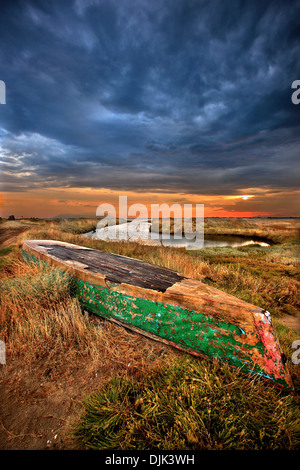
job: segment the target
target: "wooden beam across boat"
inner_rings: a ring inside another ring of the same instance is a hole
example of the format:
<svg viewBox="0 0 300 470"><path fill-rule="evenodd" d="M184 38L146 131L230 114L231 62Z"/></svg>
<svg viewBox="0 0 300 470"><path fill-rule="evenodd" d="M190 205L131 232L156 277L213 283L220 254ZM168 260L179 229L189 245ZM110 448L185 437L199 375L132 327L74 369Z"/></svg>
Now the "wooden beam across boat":
<svg viewBox="0 0 300 470"><path fill-rule="evenodd" d="M226 361L232 365L265 378L286 389L293 390L293 385L269 313L262 309L197 280L187 278L169 269L127 257L104 252L59 241L47 240L28 240L23 243L24 258L32 260L42 260L53 265L72 276L75 282L76 292L82 305L88 310L92 312L156 340L169 344L197 356L211 356Z"/></svg>

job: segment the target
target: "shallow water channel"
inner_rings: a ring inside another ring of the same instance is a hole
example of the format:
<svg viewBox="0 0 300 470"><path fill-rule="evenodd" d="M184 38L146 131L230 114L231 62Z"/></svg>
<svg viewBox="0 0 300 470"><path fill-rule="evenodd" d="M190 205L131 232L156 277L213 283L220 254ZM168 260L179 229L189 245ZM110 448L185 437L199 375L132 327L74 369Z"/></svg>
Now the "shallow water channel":
<svg viewBox="0 0 300 470"><path fill-rule="evenodd" d="M269 247L272 243L270 240L256 236L233 235L227 234L205 234L204 239L194 233L192 234L182 235L182 239L175 235L168 235L164 237L163 235L153 232L152 235L156 235L151 238L151 224L145 221L141 221L137 232L131 237L130 224L121 224L117 226L113 226L96 230L85 234L84 235L94 239L110 240L111 241L125 240L138 241L135 234L137 233L141 240L146 240L155 245L161 245L179 248L194 249L198 249L214 247L238 247L252 245L256 244L265 247Z"/></svg>
<svg viewBox="0 0 300 470"><path fill-rule="evenodd" d="M199 248L220 247L238 247L252 245L256 244L257 245L265 247L271 246L272 242L269 240L259 237L254 236L230 235L225 234L223 235L209 235L204 235L204 245L199 239ZM190 248L192 244L195 250L197 243L197 239L188 241L190 240L185 239L179 240L174 237L174 235L170 235L170 239L168 240L161 239L161 243L165 246L180 247Z"/></svg>

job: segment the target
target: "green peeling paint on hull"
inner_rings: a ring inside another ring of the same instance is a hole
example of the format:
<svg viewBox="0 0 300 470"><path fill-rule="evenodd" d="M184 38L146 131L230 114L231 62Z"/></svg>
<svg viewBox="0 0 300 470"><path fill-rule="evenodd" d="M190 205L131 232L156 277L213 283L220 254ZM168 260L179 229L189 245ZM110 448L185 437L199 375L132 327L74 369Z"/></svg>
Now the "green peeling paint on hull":
<svg viewBox="0 0 300 470"><path fill-rule="evenodd" d="M180 307L161 303L139 298L132 297L128 295L90 284L81 280L77 280L77 294L82 305L89 310L108 319L113 318L171 342L175 343L185 350L192 350L196 353L212 356L225 360L238 367L244 367L249 361L247 352L255 347L263 351L263 346L259 341L253 346L246 345L234 339L233 334L243 336L241 330L234 325L214 319L197 312L189 311ZM256 372L264 375L262 371L256 368ZM252 366L247 365L247 370L253 370Z"/></svg>
<svg viewBox="0 0 300 470"><path fill-rule="evenodd" d="M268 356L264 334L261 330L265 328L263 323L259 319L257 329L250 333L232 323L215 318L209 315L167 303L164 303L126 294L117 290L113 283L107 283L106 287L92 283L75 276L72 276L76 293L82 306L93 313L114 321L141 333L174 346L192 354L215 357L243 370L269 379L286 389L292 389L291 381L287 380L288 376L280 356L270 356L280 373L275 379L269 371L274 369L274 363L268 369L259 365L263 362L254 359ZM24 250L24 257L28 260L36 260L34 256ZM270 341L274 343L275 339L272 337Z"/></svg>

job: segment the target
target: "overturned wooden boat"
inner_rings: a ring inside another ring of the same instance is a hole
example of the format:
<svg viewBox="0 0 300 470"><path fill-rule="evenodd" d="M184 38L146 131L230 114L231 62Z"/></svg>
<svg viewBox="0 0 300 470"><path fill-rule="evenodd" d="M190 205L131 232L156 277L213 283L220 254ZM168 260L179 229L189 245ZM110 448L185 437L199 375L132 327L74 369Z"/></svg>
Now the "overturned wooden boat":
<svg viewBox="0 0 300 470"><path fill-rule="evenodd" d="M70 274L75 281L76 292L82 305L92 312L140 333L198 356L208 355L226 361L232 365L265 378L286 389L293 390L292 382L268 312L197 280L190 279L168 269L131 258L58 241L46 240L28 240L23 243L23 254L26 259L43 260Z"/></svg>

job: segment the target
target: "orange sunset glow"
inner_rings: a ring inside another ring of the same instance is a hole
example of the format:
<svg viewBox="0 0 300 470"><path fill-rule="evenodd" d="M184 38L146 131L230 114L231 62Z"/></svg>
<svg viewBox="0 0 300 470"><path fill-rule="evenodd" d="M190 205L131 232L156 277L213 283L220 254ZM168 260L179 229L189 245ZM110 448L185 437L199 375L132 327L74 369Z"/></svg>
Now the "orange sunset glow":
<svg viewBox="0 0 300 470"><path fill-rule="evenodd" d="M66 217L95 217L98 205L105 203L113 205L118 216L119 196L128 196L128 207L133 204L144 204L147 208L150 217L152 204L168 204L171 208L171 204L180 204L183 209L184 204L204 204L204 211L205 217L243 217L268 216L278 216L283 217L287 216L286 209L286 204L289 200L289 214L298 214L300 192L270 193L261 193L258 189L254 190L256 195L240 195L212 196L176 193L172 194L158 193L119 192L113 191L76 188L68 189L49 188L45 190L34 190L23 193L4 193L1 203L2 216L7 217L12 213L18 218L36 217L41 218ZM270 207L268 211L264 210L266 206Z"/></svg>

